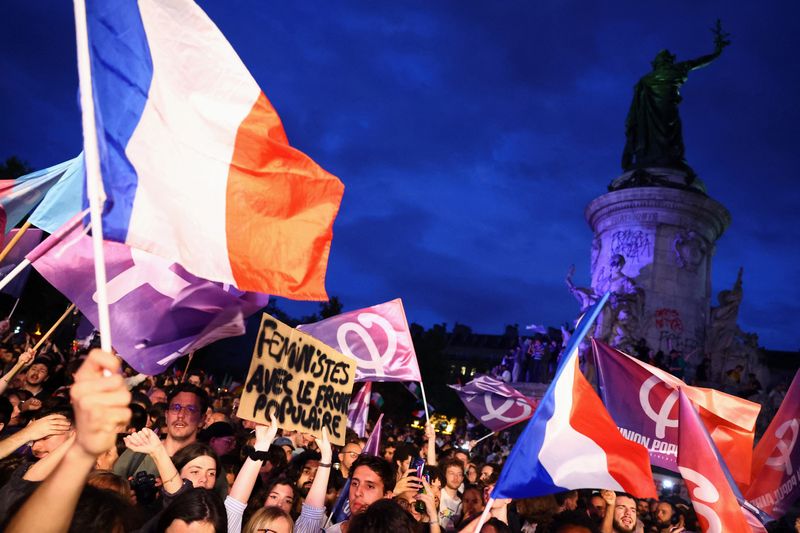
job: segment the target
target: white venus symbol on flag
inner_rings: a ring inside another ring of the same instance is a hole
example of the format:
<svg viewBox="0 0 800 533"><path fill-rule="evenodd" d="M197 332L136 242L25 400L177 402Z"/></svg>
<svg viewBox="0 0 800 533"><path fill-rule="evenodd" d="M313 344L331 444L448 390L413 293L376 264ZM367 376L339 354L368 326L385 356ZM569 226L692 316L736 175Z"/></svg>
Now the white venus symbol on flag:
<svg viewBox="0 0 800 533"><path fill-rule="evenodd" d="M662 440L665 436L667 427L673 428L678 427L678 419L669 418L669 415L678 399L678 390L672 390L663 403L657 414L650 402L650 392L657 383L662 382L657 376L651 376L642 385L639 392L639 401L646 415L656 423L656 437Z"/></svg>
<svg viewBox="0 0 800 533"><path fill-rule="evenodd" d="M771 457L766 460L765 464L776 470L785 470L787 476L791 476L793 472L793 466L791 462L791 453L795 446L800 428L800 424L797 418L787 420L776 429L775 436L777 441L775 449L779 452L779 456L775 457ZM784 440L784 435L791 429L791 436Z"/></svg>
<svg viewBox="0 0 800 533"><path fill-rule="evenodd" d="M107 283L109 305L113 304L143 285L149 285L160 294L175 299L182 290L192 284L168 268L173 264L173 262L134 248L130 248L133 265L128 269L116 276ZM96 291L91 298L97 303L97 296Z"/></svg>
<svg viewBox="0 0 800 533"><path fill-rule="evenodd" d="M337 333L337 343L341 352L359 360L359 367L374 370L377 376L382 377L386 375L385 367L390 363L396 353L398 341L397 334L390 322L380 315L373 313L360 313L357 318L359 323L347 322L339 326ZM361 358L354 354L347 341L347 335L352 332L360 337L371 359ZM381 354L374 340L366 328L370 328L376 324L385 334L387 338L387 344L386 351Z"/></svg>

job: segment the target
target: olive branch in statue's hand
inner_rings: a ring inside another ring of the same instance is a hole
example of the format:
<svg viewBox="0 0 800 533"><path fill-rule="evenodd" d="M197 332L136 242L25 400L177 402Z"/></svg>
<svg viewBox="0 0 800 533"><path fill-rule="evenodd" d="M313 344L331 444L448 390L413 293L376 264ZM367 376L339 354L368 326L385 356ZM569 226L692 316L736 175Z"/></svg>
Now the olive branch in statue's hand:
<svg viewBox="0 0 800 533"><path fill-rule="evenodd" d="M715 26L711 30L714 35L714 43L717 51L721 52L723 48L731 44L729 37L732 35L723 31L721 21L720 19L717 19Z"/></svg>

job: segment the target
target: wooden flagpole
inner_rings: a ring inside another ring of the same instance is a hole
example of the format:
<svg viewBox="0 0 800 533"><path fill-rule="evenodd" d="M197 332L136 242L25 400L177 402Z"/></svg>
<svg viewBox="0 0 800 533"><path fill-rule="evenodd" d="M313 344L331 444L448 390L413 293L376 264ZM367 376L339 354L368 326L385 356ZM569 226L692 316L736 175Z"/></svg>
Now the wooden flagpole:
<svg viewBox="0 0 800 533"><path fill-rule="evenodd" d="M32 348L33 352L36 352L44 343L54 332L58 327L70 314L75 308L75 304L74 303L69 306L61 316Z"/></svg>
<svg viewBox="0 0 800 533"><path fill-rule="evenodd" d="M94 257L96 289L96 299L98 307L98 322L101 341L101 349L110 353L112 349L103 243L102 218L102 206L105 200L105 195L103 190L97 137L88 36L85 0L74 0L74 8L76 28L77 58L79 79L80 101L82 112L82 126L84 142L84 152L87 177L87 194L90 206L90 216Z"/></svg>
<svg viewBox="0 0 800 533"><path fill-rule="evenodd" d="M11 250L16 244L31 225L30 221L26 221L23 226L19 228L17 232L14 236L6 245L0 253L0 262L2 262Z"/></svg>
<svg viewBox="0 0 800 533"><path fill-rule="evenodd" d="M183 374L181 378L181 382L185 382L187 376L188 370L192 362L195 352L194 350L189 353L188 360L185 367Z"/></svg>

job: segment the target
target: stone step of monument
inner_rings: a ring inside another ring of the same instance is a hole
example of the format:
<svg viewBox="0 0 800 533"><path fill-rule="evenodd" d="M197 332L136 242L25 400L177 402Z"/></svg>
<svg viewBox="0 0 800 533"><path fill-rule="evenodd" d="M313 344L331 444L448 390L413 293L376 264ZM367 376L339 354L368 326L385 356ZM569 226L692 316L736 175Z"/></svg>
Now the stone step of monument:
<svg viewBox="0 0 800 533"><path fill-rule="evenodd" d="M543 383L515 382L513 383L509 383L509 385L523 394L528 397L539 401L544 395L550 384Z"/></svg>

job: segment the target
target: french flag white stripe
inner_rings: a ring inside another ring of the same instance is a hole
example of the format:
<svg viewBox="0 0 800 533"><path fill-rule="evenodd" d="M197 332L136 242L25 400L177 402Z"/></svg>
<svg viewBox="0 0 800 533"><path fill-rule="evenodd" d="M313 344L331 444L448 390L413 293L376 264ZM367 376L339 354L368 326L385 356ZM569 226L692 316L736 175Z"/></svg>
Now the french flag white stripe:
<svg viewBox="0 0 800 533"><path fill-rule="evenodd" d="M573 351L568 360L564 362L562 374L555 384L554 397L556 407L553 417L546 423L546 432L538 458L556 485L563 487L592 487L623 491L621 486L607 471L607 456L603 449L587 436L576 431L569 423L569 417L576 399L573 395L577 352Z"/></svg>
<svg viewBox="0 0 800 533"><path fill-rule="evenodd" d="M128 231L127 243L177 261L199 266L192 272L200 277L233 283L226 238L226 189L230 163L239 126L251 110L260 93L259 88L233 49L206 15L192 3L184 0L139 0L139 6L153 61L153 77L146 105L140 121L127 146L126 153L136 170L139 179ZM193 216L177 220L167 218L178 206L190 205Z"/></svg>

